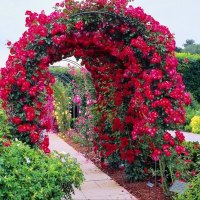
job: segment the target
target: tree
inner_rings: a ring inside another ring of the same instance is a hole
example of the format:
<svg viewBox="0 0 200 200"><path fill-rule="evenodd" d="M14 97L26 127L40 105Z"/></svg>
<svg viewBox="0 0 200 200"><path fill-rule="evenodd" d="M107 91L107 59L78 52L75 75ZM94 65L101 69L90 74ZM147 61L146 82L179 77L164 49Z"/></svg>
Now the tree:
<svg viewBox="0 0 200 200"><path fill-rule="evenodd" d="M176 47L176 50L175 51L179 53L180 53L184 50L180 47Z"/></svg>
<svg viewBox="0 0 200 200"><path fill-rule="evenodd" d="M200 54L200 44L190 44L192 45L187 45L183 51L188 53L195 54Z"/></svg>
<svg viewBox="0 0 200 200"><path fill-rule="evenodd" d="M195 44L195 41L192 39L187 39L185 44L182 45L186 48L187 46Z"/></svg>

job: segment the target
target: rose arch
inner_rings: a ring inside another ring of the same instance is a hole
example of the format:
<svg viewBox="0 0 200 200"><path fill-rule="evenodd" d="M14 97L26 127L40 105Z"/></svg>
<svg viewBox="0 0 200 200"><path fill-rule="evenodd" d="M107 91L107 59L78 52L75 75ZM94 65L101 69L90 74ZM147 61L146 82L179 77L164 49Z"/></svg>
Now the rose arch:
<svg viewBox="0 0 200 200"><path fill-rule="evenodd" d="M162 154L167 156L171 153L169 149L182 141L178 133L176 139L171 138L165 130L173 125L184 123L184 105L190 103L190 97L185 91L181 76L176 69L178 63L174 53L175 43L173 36L166 27L161 25L150 16L144 13L142 9L128 6L126 1L120 0L109 1L105 0L88 1L79 3L70 0L66 0L60 4L56 4L55 11L48 16L43 12L39 14L27 11L26 25L28 28L19 40L10 47L10 54L5 67L1 69L0 92L3 102L3 106L7 113L12 129L12 136L30 144L37 144L45 152L49 152L48 147L49 143L47 135L43 135L43 130L51 130L51 124L43 117L47 115L47 101L52 92L51 86L56 82L48 70L48 65L71 56L82 60L82 64L90 71L96 91L96 95L98 107L97 111L100 115L99 120L95 128L96 136L94 147L100 151L102 157L107 157L117 152L122 160L132 163L141 152L141 145L148 144L147 153L156 161ZM170 145L165 148L161 148L161 144ZM179 145L178 152L183 151Z"/></svg>

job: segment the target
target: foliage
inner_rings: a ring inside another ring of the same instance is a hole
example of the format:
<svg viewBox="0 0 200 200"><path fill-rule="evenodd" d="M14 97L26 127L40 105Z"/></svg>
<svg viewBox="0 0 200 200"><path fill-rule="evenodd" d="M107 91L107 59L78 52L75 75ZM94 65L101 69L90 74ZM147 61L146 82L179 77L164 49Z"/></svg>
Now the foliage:
<svg viewBox="0 0 200 200"><path fill-rule="evenodd" d="M63 85L63 83L57 80L53 87L54 95L53 93L54 101L54 114L57 121L59 131L62 133L65 133L70 127L71 120L71 116L70 109L71 111L71 106L72 98L71 100L72 92L71 86L70 84L66 85Z"/></svg>
<svg viewBox="0 0 200 200"><path fill-rule="evenodd" d="M181 52L183 53L176 53L176 56L177 58L183 60L184 58L186 62L187 60L188 58L188 61L191 60L196 60L200 59L200 55L198 54L193 54L187 53ZM187 62L186 63L187 65Z"/></svg>
<svg viewBox="0 0 200 200"><path fill-rule="evenodd" d="M72 135L71 137L72 141L81 145L82 146L92 146L91 143L87 143L89 142L85 139L86 138L81 135Z"/></svg>
<svg viewBox="0 0 200 200"><path fill-rule="evenodd" d="M184 52L194 54L200 54L200 44L192 44L187 46L186 46L183 51Z"/></svg>
<svg viewBox="0 0 200 200"><path fill-rule="evenodd" d="M40 150L36 149L32 149L28 146L20 142L13 142L12 146L4 147L0 147L0 185L1 189L0 192L0 199L18 200L25 199L55 199L59 200L63 197L70 199L75 187L80 187L80 185L83 181L83 175L78 164L71 158L67 155L62 155L56 152L46 155Z"/></svg>
<svg viewBox="0 0 200 200"><path fill-rule="evenodd" d="M195 41L192 39L188 39L184 45L183 43L184 48L176 47L176 52L182 53L180 52L193 55L196 55L194 54L199 55L200 53L200 44L195 44Z"/></svg>
<svg viewBox="0 0 200 200"><path fill-rule="evenodd" d="M54 66L50 66L52 67L49 67L50 72L53 73L57 73L55 72L59 73L62 73L63 74L67 73L69 69L66 67Z"/></svg>
<svg viewBox="0 0 200 200"><path fill-rule="evenodd" d="M200 116L194 116L191 120L190 126L191 126L193 134L194 133L200 133Z"/></svg>
<svg viewBox="0 0 200 200"><path fill-rule="evenodd" d="M178 58L179 62L178 71L182 74L183 78L183 81L186 87L187 91L191 92L196 100L199 102L200 102L200 55L195 55L183 53L177 53L176 56Z"/></svg>
<svg viewBox="0 0 200 200"><path fill-rule="evenodd" d="M193 98L192 97L192 101L190 105L185 107L186 114L186 118L185 122L183 126L183 129L181 126L180 129L181 127L184 131L188 132L192 132L191 121L192 118L197 115L197 116L200 115L200 104Z"/></svg>
<svg viewBox="0 0 200 200"><path fill-rule="evenodd" d="M137 160L132 164L131 165L127 163L125 167L126 179L131 182L144 180L147 176L146 176L147 174L145 172L145 163L143 163L138 160Z"/></svg>
<svg viewBox="0 0 200 200"><path fill-rule="evenodd" d="M10 131L10 126L9 126L7 117L5 112L1 107L1 101L0 104L0 147L2 142L3 142L2 138L3 136L7 136L8 138Z"/></svg>
<svg viewBox="0 0 200 200"><path fill-rule="evenodd" d="M188 39L187 41L186 39L186 43L182 46L184 46L184 49L182 49L182 52L184 52L192 54L200 54L200 44L195 44L195 41L192 39Z"/></svg>
<svg viewBox="0 0 200 200"><path fill-rule="evenodd" d="M185 123L183 127L183 130L187 132L192 132L192 129L190 125L191 120L195 115L196 114L196 110L194 109L189 106L185 108L186 112L186 119Z"/></svg>
<svg viewBox="0 0 200 200"><path fill-rule="evenodd" d="M190 45L196 44L194 43L196 42L192 39L187 39L185 44L182 46L186 47Z"/></svg>
<svg viewBox="0 0 200 200"><path fill-rule="evenodd" d="M185 194L179 194L176 198L175 196L175 200L199 200L200 198L200 174L198 175L193 179L189 185L188 189L183 193Z"/></svg>
<svg viewBox="0 0 200 200"><path fill-rule="evenodd" d="M187 173L193 176L199 173L200 173L200 144L197 142L184 142L184 147L188 150L189 154L185 158L185 163L187 163L187 168L185 169L189 172Z"/></svg>

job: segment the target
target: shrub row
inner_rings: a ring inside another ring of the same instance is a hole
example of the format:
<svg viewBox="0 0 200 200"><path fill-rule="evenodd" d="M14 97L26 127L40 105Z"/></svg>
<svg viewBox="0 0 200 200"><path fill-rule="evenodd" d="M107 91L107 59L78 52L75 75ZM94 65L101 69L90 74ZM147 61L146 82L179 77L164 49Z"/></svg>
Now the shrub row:
<svg viewBox="0 0 200 200"><path fill-rule="evenodd" d="M182 74L184 83L186 87L187 91L191 92L197 101L200 102L200 55L195 55L184 53L177 53L176 55L178 59L179 62L178 71Z"/></svg>

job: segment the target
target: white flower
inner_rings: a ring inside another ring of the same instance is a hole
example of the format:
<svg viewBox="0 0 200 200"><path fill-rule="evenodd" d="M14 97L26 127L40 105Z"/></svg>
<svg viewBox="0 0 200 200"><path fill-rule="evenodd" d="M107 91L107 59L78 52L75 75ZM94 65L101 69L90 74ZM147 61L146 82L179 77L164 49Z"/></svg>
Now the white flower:
<svg viewBox="0 0 200 200"><path fill-rule="evenodd" d="M27 165L28 164L31 162L29 158L26 158Z"/></svg>

